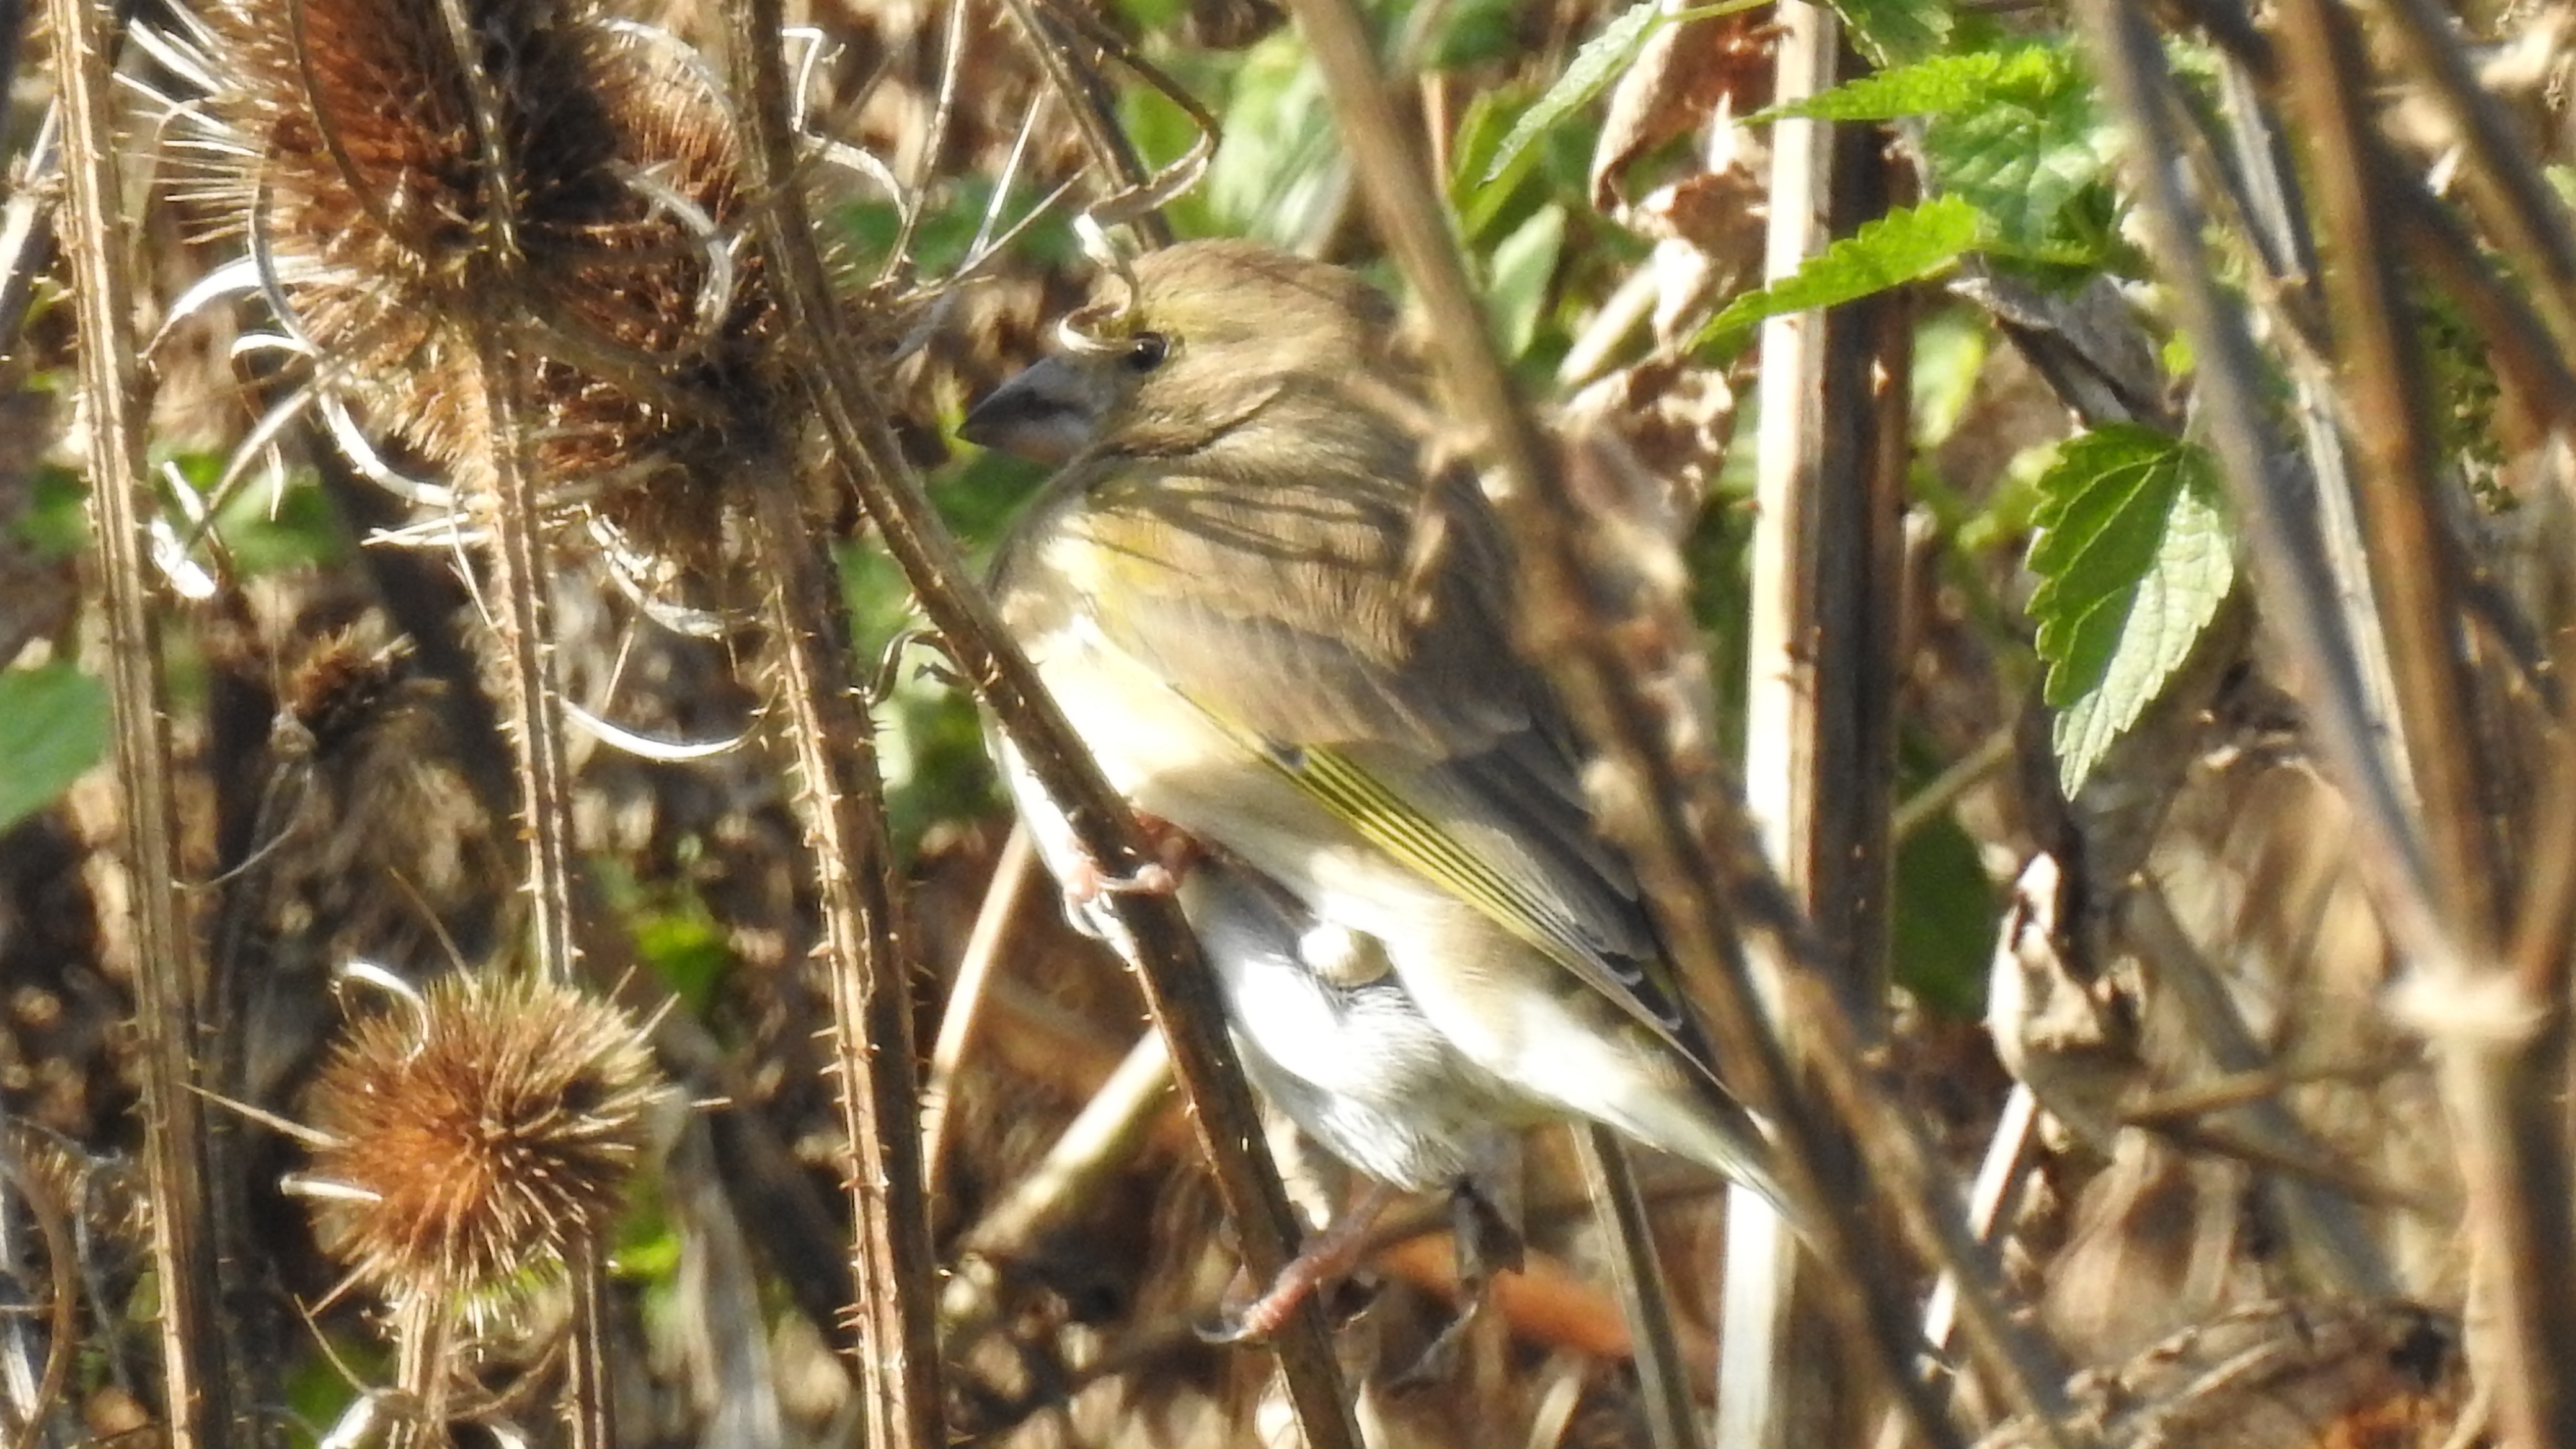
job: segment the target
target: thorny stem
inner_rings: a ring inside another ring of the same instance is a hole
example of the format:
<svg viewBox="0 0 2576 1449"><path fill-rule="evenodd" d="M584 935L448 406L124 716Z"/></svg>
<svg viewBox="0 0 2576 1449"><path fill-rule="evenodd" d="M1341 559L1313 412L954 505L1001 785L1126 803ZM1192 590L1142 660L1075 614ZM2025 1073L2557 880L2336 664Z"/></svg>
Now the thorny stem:
<svg viewBox="0 0 2576 1449"><path fill-rule="evenodd" d="M911 973L883 816L872 720L849 674L845 610L823 542L806 528L786 466L756 468L757 526L764 571L771 580L770 626L788 698L808 836L819 880L834 1023L833 1054L845 1129L853 1155L848 1186L858 1242L853 1262L864 1334L861 1365L876 1423L868 1442L911 1449L943 1449L947 1441L933 1285L937 1271L922 1165L909 984Z"/></svg>
<svg viewBox="0 0 2576 1449"><path fill-rule="evenodd" d="M864 507L944 644L1051 798L1060 804L1081 850L1106 864L1147 858L1141 833L1007 634L925 498L885 420L885 412L831 319L831 294L801 197L786 183L795 173L783 61L778 51L781 0L747 0L734 9L733 41L745 104L746 160L753 191L764 203L762 240L793 335L808 349L808 381L819 419ZM1295 1257L1296 1221L1275 1167L1253 1146L1263 1138L1259 1118L1227 1040L1203 963L1174 901L1146 894L1114 895L1113 916L1191 1103L1210 1169L1250 1273L1273 1278ZM1355 1449L1358 1437L1318 1306L1301 1308L1273 1342L1308 1449Z"/></svg>
<svg viewBox="0 0 2576 1449"><path fill-rule="evenodd" d="M528 457L518 360L501 316L483 314L471 323L486 418L491 489L490 554L506 652L510 724L521 797L521 820L529 850L533 969L550 980L570 984L577 979L571 785L563 703L554 660L553 602L543 534L542 486ZM480 161L479 262L496 298L515 295L528 277L518 219L520 171L510 150L499 92L484 63L483 46L461 0L437 0L458 75L467 89ZM582 1243L569 1256L572 1309L564 1407L573 1449L608 1449L617 1442L605 1355L604 1252L598 1243ZM428 1371L447 1373L443 1355Z"/></svg>
<svg viewBox="0 0 2576 1449"><path fill-rule="evenodd" d="M199 943L179 897L180 845L170 768L167 694L158 671L161 640L150 594L150 538L141 448L142 374L131 334L134 309L111 98L108 24L91 0L49 0L63 118L66 201L60 222L71 273L86 429L90 494L107 625L106 659L124 830L122 853L132 881L135 988L140 1025L153 1257L161 1294L160 1334L167 1437L172 1449L205 1449L230 1442L236 1408L221 1335L209 1317L217 1303L201 1105L193 1090L191 983L197 978Z"/></svg>
<svg viewBox="0 0 2576 1449"><path fill-rule="evenodd" d="M1744 833L1740 806L1705 773L1666 753L1653 718L1602 645L1570 520L1579 516L1533 419L1518 398L1484 328L1462 323L1479 315L1414 137L1399 123L1362 22L1345 0L1291 0L1327 82L1349 153L1390 250L1434 317L1444 369L1498 476L1497 502L1514 541L1527 595L1533 657L1548 671L1579 727L1640 808L1611 823L1630 854L1676 967L1706 987L1721 1057L1749 1103L1779 1128L1784 1183L1814 1221L1817 1250L1845 1291L1831 1298L1845 1331L1870 1341L1920 1432L1936 1445L1957 1437L1912 1376L1916 1332L1896 1274L1868 1271L1874 1258L1849 1196L1824 1197L1813 1177L1814 1131L1789 1089L1786 1062L1755 1001L1737 928L1755 930L1801 964L1790 980L1789 1010L1810 1027L1813 1064L1872 1164L1885 1168L1902 1223L1934 1266L1959 1273L1967 1340L2013 1409L2033 1415L2056 1442L2063 1373L1998 1304L1991 1258L1968 1235L1927 1142L1872 1075L1837 1002L1813 979L1816 947Z"/></svg>
<svg viewBox="0 0 2576 1449"><path fill-rule="evenodd" d="M574 929L574 874L569 762L566 754L563 702L555 671L552 594L544 559L540 487L527 460L515 362L498 326L478 318L474 339L490 444L487 460L492 488L489 551L508 667L508 722L520 792L520 818L529 853L531 968L549 980L572 982L579 968ZM615 1443L602 1343L602 1257L593 1244L573 1254L567 1266L574 1295L565 1405L574 1449L607 1449ZM434 1374L449 1371L443 1359L429 1366Z"/></svg>

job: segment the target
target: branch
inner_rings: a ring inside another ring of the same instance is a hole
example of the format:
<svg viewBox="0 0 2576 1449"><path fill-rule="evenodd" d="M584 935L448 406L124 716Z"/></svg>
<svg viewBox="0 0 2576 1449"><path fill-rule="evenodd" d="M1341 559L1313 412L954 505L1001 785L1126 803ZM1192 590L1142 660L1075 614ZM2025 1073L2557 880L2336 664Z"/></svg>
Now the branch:
<svg viewBox="0 0 2576 1449"><path fill-rule="evenodd" d="M834 324L830 290L800 194L787 181L796 173L780 35L781 0L747 0L734 9L733 41L745 96L747 174L766 211L762 240L792 332L808 349L807 381L822 426L866 511L948 651L1049 796L1061 806L1080 849L1106 865L1149 859L1141 832L1008 636L926 499L887 424L884 409ZM1109 898L1118 935L1169 1045L1247 1268L1258 1279L1274 1278L1295 1256L1297 1222L1275 1168L1253 1145L1263 1140L1259 1118L1220 1023L1222 1016L1194 942L1173 900L1122 892ZM1291 1401L1310 1449L1355 1449L1358 1439L1319 1307L1309 1303L1292 1318L1275 1341Z"/></svg>

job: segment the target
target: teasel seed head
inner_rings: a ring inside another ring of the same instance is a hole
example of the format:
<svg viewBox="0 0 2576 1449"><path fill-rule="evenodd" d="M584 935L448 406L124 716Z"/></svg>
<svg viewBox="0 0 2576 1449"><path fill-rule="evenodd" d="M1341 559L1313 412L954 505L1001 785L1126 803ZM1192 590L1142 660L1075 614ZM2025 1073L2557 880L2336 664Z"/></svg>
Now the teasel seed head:
<svg viewBox="0 0 2576 1449"><path fill-rule="evenodd" d="M810 450L780 316L748 230L755 210L737 165L732 107L708 64L671 35L614 20L596 0L462 0L479 54L462 57L437 5L421 0L297 0L283 9L253 0L208 0L191 34L170 45L207 92L202 104L173 112L191 174L181 189L211 217L211 232L242 245L273 312L335 400L445 472L469 507L494 474L496 450L525 441L524 462L552 489L554 521L584 526L622 571L628 558L664 561L685 582L720 572L727 558L726 494L737 485L770 486ZM909 303L853 295L837 322L870 353L908 327ZM492 439L484 397L496 385L515 390L527 438ZM489 330L505 338L514 378L484 378L474 337Z"/></svg>
<svg viewBox="0 0 2576 1449"><path fill-rule="evenodd" d="M478 1312L559 1275L568 1256L609 1227L649 1137L647 1112L660 1088L643 1032L617 1007L565 985L459 970L410 997L402 1008L355 1022L332 1052L309 1093L305 1137L315 1145L309 1170L290 1180L289 1189L309 1199L322 1247L351 1267L354 1280L398 1300L426 1294Z"/></svg>

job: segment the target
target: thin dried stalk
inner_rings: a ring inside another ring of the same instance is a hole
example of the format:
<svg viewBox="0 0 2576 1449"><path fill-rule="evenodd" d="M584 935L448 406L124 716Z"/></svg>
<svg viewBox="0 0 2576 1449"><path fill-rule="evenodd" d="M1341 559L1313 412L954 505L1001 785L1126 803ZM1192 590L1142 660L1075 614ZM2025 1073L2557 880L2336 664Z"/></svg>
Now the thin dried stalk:
<svg viewBox="0 0 2576 1449"><path fill-rule="evenodd" d="M2357 143L2376 124L2366 99L2371 88L2350 14L2321 0L2287 0L2280 10L2285 77L2309 140L2321 225L2330 249L2324 280L2350 409L2369 422L2357 438L2356 500L2386 649L2434 915L2451 955L2415 958L2415 968L2522 997L2521 983L2498 952L2499 900L2511 894L2489 826L2470 705L2474 695L2444 528L2434 510L2435 490L2447 486L2421 404L2424 373L2405 321L2409 310L2392 251L2376 243L2388 175ZM2564 1002L2524 998L2518 1004L2535 1028L2518 1041L2431 1026L2442 1061L2445 1098L2461 1128L2463 1165L2480 1231L2475 1269L2502 1348L2496 1384L2518 1439L2528 1446L2576 1445L2576 1288L2532 1265L2576 1261L2576 1212L2571 1212L2565 1120L2550 1100L2551 1063L2563 1038ZM2549 259L2570 256L2561 225ZM2563 286L2565 273L2554 267L2548 285ZM2523 208L2497 208L2506 217L2527 217Z"/></svg>
<svg viewBox="0 0 2576 1449"><path fill-rule="evenodd" d="M945 1449L946 1435L934 1288L937 1271L922 1164L909 982L913 972L902 929L870 719L848 667L851 643L835 572L818 536L805 526L795 492L784 486L759 487L756 518L764 570L772 580L771 628L786 687L806 821L820 887L834 1024L833 1053L845 1130L854 1155L848 1181L857 1242L853 1260L864 1339L860 1368L874 1422L869 1442L908 1449ZM784 467L758 471L761 477L784 479Z"/></svg>
<svg viewBox="0 0 2576 1449"><path fill-rule="evenodd" d="M1946 1420L1913 1381L1914 1314L1896 1273L1871 1271L1873 1237L1850 1216L1855 1201L1818 1192L1814 1128L1789 1088L1786 1064L1755 1003L1738 930L1760 931L1767 945L1809 964L1815 947L1742 832L1740 808L1708 772L1667 752L1654 716L1631 693L1632 680L1602 651L1606 635L1583 580L1580 545L1568 522L1578 515L1544 441L1481 327L1447 324L1436 333L1444 369L1498 476L1497 500L1516 545L1535 635L1528 642L1628 805L1606 822L1632 858L1676 968L1706 989L1720 1056L1749 1104L1779 1128L1784 1183L1813 1219L1820 1256L1851 1271L1829 1276L1842 1289L1832 1299L1843 1331L1872 1344L1922 1434L1937 1444L1957 1442ZM1971 1345L2011 1406L2054 1426L2063 1374L1997 1303L1991 1259L1966 1233L1945 1176L1916 1126L1871 1074L1840 1006L1794 971L1788 1007L1813 1026L1813 1064L1873 1164L1882 1168L1905 1229L1933 1264L1961 1273L1963 1317ZM1298 0L1292 5L1323 71L1351 155L1385 241L1432 314L1452 323L1480 316L1413 135L1397 121L1363 23L1344 0Z"/></svg>
<svg viewBox="0 0 2576 1449"><path fill-rule="evenodd" d="M0 1135L0 1190L14 1189L25 1202L47 1260L51 1291L45 1312L46 1350L30 1396L23 1401L24 1420L7 1442L6 1449L34 1449L43 1442L49 1419L61 1404L80 1343L78 1253L66 1210L48 1183L31 1171L6 1137ZM31 1325L13 1326L7 1351L17 1354ZM0 1202L0 1215L9 1212L4 1200ZM13 1249L7 1261L22 1260ZM10 1226L0 1219L0 1233Z"/></svg>
<svg viewBox="0 0 2576 1449"><path fill-rule="evenodd" d="M104 597L117 774L122 793L123 855L132 880L134 943L154 1261L160 1284L161 1380L171 1449L198 1449L230 1442L237 1406L214 1313L218 1305L201 1105L194 1091L192 986L200 947L179 895L181 860L170 761L167 693L158 671L161 636L151 605L149 517L140 431L144 413L143 379L131 332L134 311L112 109L108 23L90 0L49 0L63 125L67 197L59 222L71 266L99 582Z"/></svg>
<svg viewBox="0 0 2576 1449"><path fill-rule="evenodd" d="M1628 1324L1646 1422L1655 1449L1688 1449L1698 1442L1689 1374L1671 1300L1653 1252L1652 1224L1624 1141L1611 1129L1596 1125L1577 1126L1572 1139L1595 1212L1617 1249L1608 1256L1614 1290Z"/></svg>
<svg viewBox="0 0 2576 1449"><path fill-rule="evenodd" d="M21 330L34 296L37 281L51 262L55 244L54 214L61 197L59 141L62 108L59 97L46 111L34 141L20 163L13 190L4 209L0 209L0 357L22 363Z"/></svg>
<svg viewBox="0 0 2576 1449"><path fill-rule="evenodd" d="M1002 946L1035 861L1034 845L1026 824L1015 822L997 861L952 984L930 1060L923 1098L924 1161L929 1189L936 1205L952 1136L953 1109L958 1079L984 1017L985 991L1002 959Z"/></svg>
<svg viewBox="0 0 2576 1449"><path fill-rule="evenodd" d="M1096 168L1112 183L1113 192L1137 192L1148 184L1148 170L1116 120L1116 99L1091 68L1076 64L1072 51L1075 27L1065 18L1051 13L1045 0L1002 0L1006 8L1073 121ZM1149 249L1167 246L1173 241L1168 223L1156 212L1146 212L1126 218Z"/></svg>
<svg viewBox="0 0 2576 1449"><path fill-rule="evenodd" d="M1148 858L1132 815L1109 787L1000 625L959 550L937 519L885 421L887 415L831 325L830 291L802 200L787 183L795 167L779 41L780 0L748 0L734 10L733 40L745 110L746 168L765 210L762 238L793 333L809 348L807 377L820 422L867 512L948 650L1050 796L1060 803L1081 849L1109 866ZM1295 1256L1297 1223L1276 1170L1258 1150L1261 1123L1230 1047L1204 966L1174 901L1127 892L1111 898L1115 924L1171 1051L1247 1268L1259 1278L1274 1278ZM1275 1341L1291 1402L1310 1449L1350 1449L1359 1442L1319 1307L1309 1303L1294 1316Z"/></svg>
<svg viewBox="0 0 2576 1449"><path fill-rule="evenodd" d="M2281 477L2289 456L2272 445L2258 408L2265 384L2251 340L2199 255L2203 219L2175 165L2174 92L2156 34L2139 11L2115 0L2083 0L2076 8L2108 95L2128 134L2130 159L2153 252L2176 295L2200 365L2202 410L2252 544L2266 611L2294 659L2317 738L2355 810L2357 845L2392 935L2417 971L2508 1016L2514 987L2493 953L2495 881L2476 864L2491 856L2462 733L2436 734L2438 722L2456 721L2464 692L2438 699L2456 666L2453 614L2435 576L2447 542L2422 514L2434 474L2415 428L2406 360L2385 256L2372 244L2380 187L2346 18L2305 3L2283 9L2299 55L2283 59L2306 98L2305 128L2317 145L2322 210L2341 271L2335 309L2352 378L2354 414L2371 419L2361 448L2363 509L2417 799L2424 801L2421 823L2369 726L2350 644L2340 636L2334 583L2317 538ZM2502 1360L2492 1382L2510 1434L2525 1445L2576 1444L2576 1404L2562 1358L2576 1343L2566 1282L2529 1265L2568 1260L2562 1125L2548 1120L2547 1094L2522 1078L2533 1041L2494 1032L2492 1020L2445 1040L2433 1027L2481 1234L2478 1271L2500 1321Z"/></svg>

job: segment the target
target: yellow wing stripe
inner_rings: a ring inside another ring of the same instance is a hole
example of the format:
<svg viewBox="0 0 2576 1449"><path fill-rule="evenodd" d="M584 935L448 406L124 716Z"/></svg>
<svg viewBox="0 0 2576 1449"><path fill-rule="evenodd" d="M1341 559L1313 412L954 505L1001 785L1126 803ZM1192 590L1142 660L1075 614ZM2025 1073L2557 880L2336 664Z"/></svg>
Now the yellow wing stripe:
<svg viewBox="0 0 2576 1449"><path fill-rule="evenodd" d="M1330 748L1279 747L1199 706L1202 713L1300 790L1376 846L1396 856L1524 942L1566 966L1584 972L1601 970L1597 955L1563 924L1561 910L1482 858L1370 773Z"/></svg>

